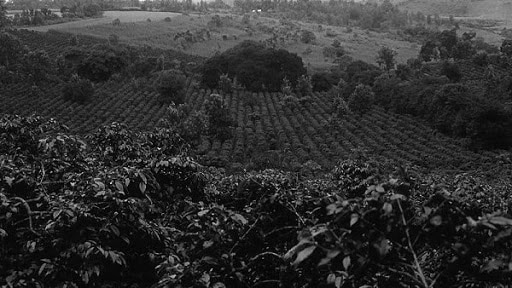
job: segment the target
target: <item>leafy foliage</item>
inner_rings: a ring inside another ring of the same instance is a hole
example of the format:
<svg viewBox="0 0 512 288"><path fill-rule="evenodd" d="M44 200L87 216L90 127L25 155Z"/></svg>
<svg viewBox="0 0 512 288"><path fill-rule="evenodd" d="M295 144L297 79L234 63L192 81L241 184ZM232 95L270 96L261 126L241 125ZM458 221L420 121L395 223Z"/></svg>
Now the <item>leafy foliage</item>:
<svg viewBox="0 0 512 288"><path fill-rule="evenodd" d="M382 66L388 71L394 67L395 61L396 63L395 57L397 54L397 52L387 47L383 47L378 51L377 62L378 64Z"/></svg>
<svg viewBox="0 0 512 288"><path fill-rule="evenodd" d="M177 104L181 104L184 103L184 90L186 82L186 78L184 74L177 70L172 69L170 70L165 70L160 72L157 81L157 85L156 89L159 93L159 101L162 103L169 103L173 102Z"/></svg>
<svg viewBox="0 0 512 288"><path fill-rule="evenodd" d="M353 111L362 114L366 112L370 109L374 102L375 94L369 86L363 84L359 84L351 95L348 101L348 106L352 112Z"/></svg>
<svg viewBox="0 0 512 288"><path fill-rule="evenodd" d="M84 102L90 101L95 91L94 87L91 81L87 79L82 78L75 74L70 79L64 86L62 89L62 93L65 100L81 103L86 103Z"/></svg>
<svg viewBox="0 0 512 288"><path fill-rule="evenodd" d="M276 50L262 46L264 45L251 41L245 41L222 53L207 60L202 69L202 83L211 88L217 88L221 74L227 74L232 79L236 78L238 83L243 86L252 91L261 91L265 89L272 91L279 91L283 80L285 76L294 86L297 82L297 79L306 72L301 58L284 50Z"/></svg>

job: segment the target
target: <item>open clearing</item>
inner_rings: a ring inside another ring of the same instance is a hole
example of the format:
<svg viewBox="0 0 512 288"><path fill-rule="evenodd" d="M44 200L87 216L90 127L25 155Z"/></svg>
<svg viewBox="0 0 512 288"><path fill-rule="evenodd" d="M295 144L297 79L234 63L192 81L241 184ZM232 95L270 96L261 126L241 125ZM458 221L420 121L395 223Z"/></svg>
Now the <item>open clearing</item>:
<svg viewBox="0 0 512 288"><path fill-rule="evenodd" d="M159 12L137 11L104 11L102 18L97 18L87 19L76 21L45 26L33 27L27 29L35 31L45 32L51 29L59 30L76 29L88 27L96 25L106 24L110 24L114 19L118 19L122 22L134 22L145 21L149 18L156 21L162 20L168 17L173 18L181 14L180 13L166 12Z"/></svg>
<svg viewBox="0 0 512 288"><path fill-rule="evenodd" d="M350 57L375 64L377 52L383 45L396 50L398 63L403 63L408 59L418 56L419 47L415 44L400 40L396 36L386 33L380 33L354 28L349 29L342 27L313 24L296 21L289 21L293 24L285 24L276 19L252 15L249 24L242 24L242 16L232 15L222 15L223 23L220 27L212 27L208 24L213 15L183 15L174 13L133 11L131 12L105 12L105 17L100 19L92 19L43 27L31 28L36 31L45 31L52 29L60 31L97 37L106 39L112 34L117 35L122 43L141 46L148 45L156 48L181 50L186 53L206 57L210 57L216 53L224 51L245 40L269 41L273 38L275 47L286 49L301 56L308 68L313 70L326 69L333 65L333 58L324 57L323 49L331 45L337 39ZM317 40L312 43L306 44L300 41L300 32L305 29L314 32ZM122 23L118 26L112 26L111 21L118 17ZM187 31L194 40L190 41L185 40ZM203 35L206 30L211 31L209 39ZM163 21L167 17L172 17L172 22Z"/></svg>

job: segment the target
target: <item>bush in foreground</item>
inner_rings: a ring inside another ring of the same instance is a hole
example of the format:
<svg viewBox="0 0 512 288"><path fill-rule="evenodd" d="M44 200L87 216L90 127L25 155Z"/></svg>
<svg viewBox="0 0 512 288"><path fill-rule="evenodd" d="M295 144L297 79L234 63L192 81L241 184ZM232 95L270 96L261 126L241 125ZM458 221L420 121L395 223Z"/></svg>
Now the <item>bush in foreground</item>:
<svg viewBox="0 0 512 288"><path fill-rule="evenodd" d="M377 162L343 161L329 174L311 179L299 178L297 174L274 170L226 175L219 170L200 166L187 156L178 135L165 129L136 134L117 122L104 127L85 139L64 134L56 122L33 117L3 116L0 121L0 172L0 243L2 248L0 284L9 287L129 287L336 287L458 287L466 284L480 287L508 285L512 279L510 265L512 218L503 212L494 212L497 207L488 196L477 202L478 193L500 195L473 175L463 174L440 183L403 167L392 174L382 173Z"/></svg>

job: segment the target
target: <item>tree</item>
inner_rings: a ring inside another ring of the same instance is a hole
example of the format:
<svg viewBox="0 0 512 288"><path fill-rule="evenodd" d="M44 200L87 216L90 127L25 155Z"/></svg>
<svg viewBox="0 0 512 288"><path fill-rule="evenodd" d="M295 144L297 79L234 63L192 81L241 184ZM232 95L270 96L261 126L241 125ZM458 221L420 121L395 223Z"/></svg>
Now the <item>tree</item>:
<svg viewBox="0 0 512 288"><path fill-rule="evenodd" d="M382 68L383 65L385 69L389 72L389 70L393 68L395 63L396 62L395 57L397 54L397 52L389 48L384 46L378 51L377 62Z"/></svg>
<svg viewBox="0 0 512 288"><path fill-rule="evenodd" d="M504 39L500 48L500 51L508 57L512 57L512 40L510 39Z"/></svg>
<svg viewBox="0 0 512 288"><path fill-rule="evenodd" d="M353 111L362 114L368 111L371 107L374 101L375 95L370 86L362 84L359 84L355 89L353 93L349 96L348 106L352 112Z"/></svg>
<svg viewBox="0 0 512 288"><path fill-rule="evenodd" d="M184 90L186 82L186 77L180 71L171 69L172 70L167 70L161 71L159 76L157 80L157 90L160 94L159 101L163 103L169 103L173 102L177 104L181 104L184 103Z"/></svg>
<svg viewBox="0 0 512 288"><path fill-rule="evenodd" d="M5 5L5 0L0 0L0 30L4 29L9 23L10 22L7 16L7 9Z"/></svg>
<svg viewBox="0 0 512 288"><path fill-rule="evenodd" d="M17 37L9 33L5 32L0 32L0 65L9 67L13 63L17 62L21 58L25 51L21 42Z"/></svg>
<svg viewBox="0 0 512 288"><path fill-rule="evenodd" d="M447 61L445 62L444 62L442 67L441 74L444 75L453 82L458 82L461 80L462 76L459 66L454 63L451 63Z"/></svg>

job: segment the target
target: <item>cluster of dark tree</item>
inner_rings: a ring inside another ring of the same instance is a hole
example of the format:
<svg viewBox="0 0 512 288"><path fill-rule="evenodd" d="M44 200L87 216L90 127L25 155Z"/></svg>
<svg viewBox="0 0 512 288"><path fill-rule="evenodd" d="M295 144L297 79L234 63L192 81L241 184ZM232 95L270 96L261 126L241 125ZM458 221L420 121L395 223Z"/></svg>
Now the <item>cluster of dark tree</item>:
<svg viewBox="0 0 512 288"><path fill-rule="evenodd" d="M504 107L503 103L494 100L486 95L478 95L464 84L458 83L451 83L446 77L431 77L404 82L397 78L383 78L377 79L373 88L378 104L397 113L415 115L427 120L432 126L441 132L453 136L467 138L472 148L507 148L512 146L512 112Z"/></svg>
<svg viewBox="0 0 512 288"><path fill-rule="evenodd" d="M236 79L236 82L251 91L280 91L283 79L287 79L295 86L298 78L302 75L306 74L306 70L300 57L285 50L279 49L266 48L263 44L252 41L245 41L232 48L207 60L202 69L202 83L210 88L217 88L221 75L226 74L232 79Z"/></svg>
<svg viewBox="0 0 512 288"><path fill-rule="evenodd" d="M338 26L348 26L346 25L358 26L367 29L395 28L404 27L413 23L426 23L426 17L421 14L411 14L405 11L401 11L389 1L384 1L378 4L377 3L354 1L258 1L234 0L234 8L247 12L260 9L265 12L274 12L281 13L290 18L303 20L306 19L312 22Z"/></svg>
<svg viewBox="0 0 512 288"><path fill-rule="evenodd" d="M43 50L30 50L15 36L5 31L0 31L0 83L10 83L20 81L25 81L36 84L42 81L52 80L57 73L56 69L56 62Z"/></svg>
<svg viewBox="0 0 512 288"><path fill-rule="evenodd" d="M338 97L347 103L352 112L364 112L374 103L400 114L410 114L424 118L435 128L446 134L467 139L470 146L474 148L507 148L512 146L512 112L503 103L512 100L512 79L503 68L509 68L511 62L507 53L512 54L512 41L504 41L499 55L492 54L488 56L484 51L475 55L472 39L475 35L463 35L463 39L458 39L452 30L440 34L440 47L449 47L442 49L442 57L456 58L433 64L422 64L424 59L412 59L406 64L400 64L391 71L394 64L393 54L391 50L384 47L380 50L377 60L386 71L362 61L354 61L345 66L339 66L329 72L323 72L312 75L311 82L314 91L328 91L334 98L335 106L340 107ZM461 64L466 69L473 70L483 89L471 89L466 82L459 83L462 79ZM472 51L465 54L460 51ZM366 100L362 102L357 98ZM372 91L367 91L369 86ZM343 104L341 108L348 106Z"/></svg>
<svg viewBox="0 0 512 288"><path fill-rule="evenodd" d="M66 17L71 18L77 17L81 18L86 17L95 17L102 16L103 12L103 10L100 5L94 3L90 3L82 5L78 2L71 6L63 6L60 8L61 14L62 12L62 17Z"/></svg>
<svg viewBox="0 0 512 288"><path fill-rule="evenodd" d="M12 26L27 26L31 25L32 26L45 25L49 23L55 23L55 20L61 18L50 10L45 8L43 8L39 10L34 9L24 10L20 13L16 13L11 20Z"/></svg>

